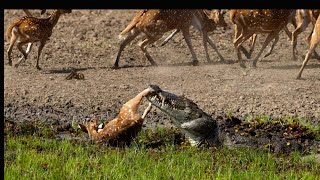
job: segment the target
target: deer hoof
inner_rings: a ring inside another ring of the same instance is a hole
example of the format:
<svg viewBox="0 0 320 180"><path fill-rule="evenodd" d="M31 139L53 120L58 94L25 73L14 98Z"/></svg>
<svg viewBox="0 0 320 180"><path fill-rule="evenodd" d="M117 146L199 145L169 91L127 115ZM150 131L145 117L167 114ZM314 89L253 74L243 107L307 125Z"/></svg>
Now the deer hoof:
<svg viewBox="0 0 320 180"><path fill-rule="evenodd" d="M245 68L246 68L246 65L244 63L240 63L240 67Z"/></svg>
<svg viewBox="0 0 320 180"><path fill-rule="evenodd" d="M119 69L121 68L117 65L115 65L110 68L112 69Z"/></svg>
<svg viewBox="0 0 320 180"><path fill-rule="evenodd" d="M191 64L193 66L198 66L199 65L199 61L192 61Z"/></svg>

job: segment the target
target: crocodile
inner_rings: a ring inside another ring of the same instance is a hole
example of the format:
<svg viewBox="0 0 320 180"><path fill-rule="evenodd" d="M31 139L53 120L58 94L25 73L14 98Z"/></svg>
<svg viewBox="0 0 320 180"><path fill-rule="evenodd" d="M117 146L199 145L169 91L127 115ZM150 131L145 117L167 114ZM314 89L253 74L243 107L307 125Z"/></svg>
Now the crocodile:
<svg viewBox="0 0 320 180"><path fill-rule="evenodd" d="M146 95L147 100L154 106L161 110L163 112L170 116L173 123L185 136L188 140L192 146L198 146L202 145L209 146L216 146L221 145L220 132L218 124L212 117L202 110L191 100L183 96L176 95L172 93L162 90L158 85L150 84L148 88L153 90L153 92Z"/></svg>

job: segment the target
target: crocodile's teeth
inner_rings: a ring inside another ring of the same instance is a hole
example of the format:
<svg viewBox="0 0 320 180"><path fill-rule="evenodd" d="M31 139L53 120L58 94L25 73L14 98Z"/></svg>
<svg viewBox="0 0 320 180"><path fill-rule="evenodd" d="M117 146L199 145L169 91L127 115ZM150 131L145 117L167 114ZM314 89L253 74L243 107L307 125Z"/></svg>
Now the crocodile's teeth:
<svg viewBox="0 0 320 180"><path fill-rule="evenodd" d="M162 97L162 106L166 105L165 104L165 99L166 98Z"/></svg>

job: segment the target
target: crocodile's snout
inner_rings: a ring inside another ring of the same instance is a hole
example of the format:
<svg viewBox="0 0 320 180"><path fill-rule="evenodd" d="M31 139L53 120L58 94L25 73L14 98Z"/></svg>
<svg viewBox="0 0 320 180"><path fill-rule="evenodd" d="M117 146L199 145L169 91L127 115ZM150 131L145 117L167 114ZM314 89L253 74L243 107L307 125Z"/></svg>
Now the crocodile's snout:
<svg viewBox="0 0 320 180"><path fill-rule="evenodd" d="M154 84L150 84L149 87L150 88L155 92L157 93L162 91L160 87Z"/></svg>

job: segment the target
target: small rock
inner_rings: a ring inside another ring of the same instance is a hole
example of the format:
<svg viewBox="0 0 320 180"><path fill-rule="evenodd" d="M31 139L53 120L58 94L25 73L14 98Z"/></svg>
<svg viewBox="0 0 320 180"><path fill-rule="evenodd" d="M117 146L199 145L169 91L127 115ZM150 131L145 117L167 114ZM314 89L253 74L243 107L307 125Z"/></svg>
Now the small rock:
<svg viewBox="0 0 320 180"><path fill-rule="evenodd" d="M28 91L24 89L23 91L22 89L22 93L24 96L30 93Z"/></svg>
<svg viewBox="0 0 320 180"><path fill-rule="evenodd" d="M129 89L131 87L128 85L123 84L118 87L121 89Z"/></svg>

